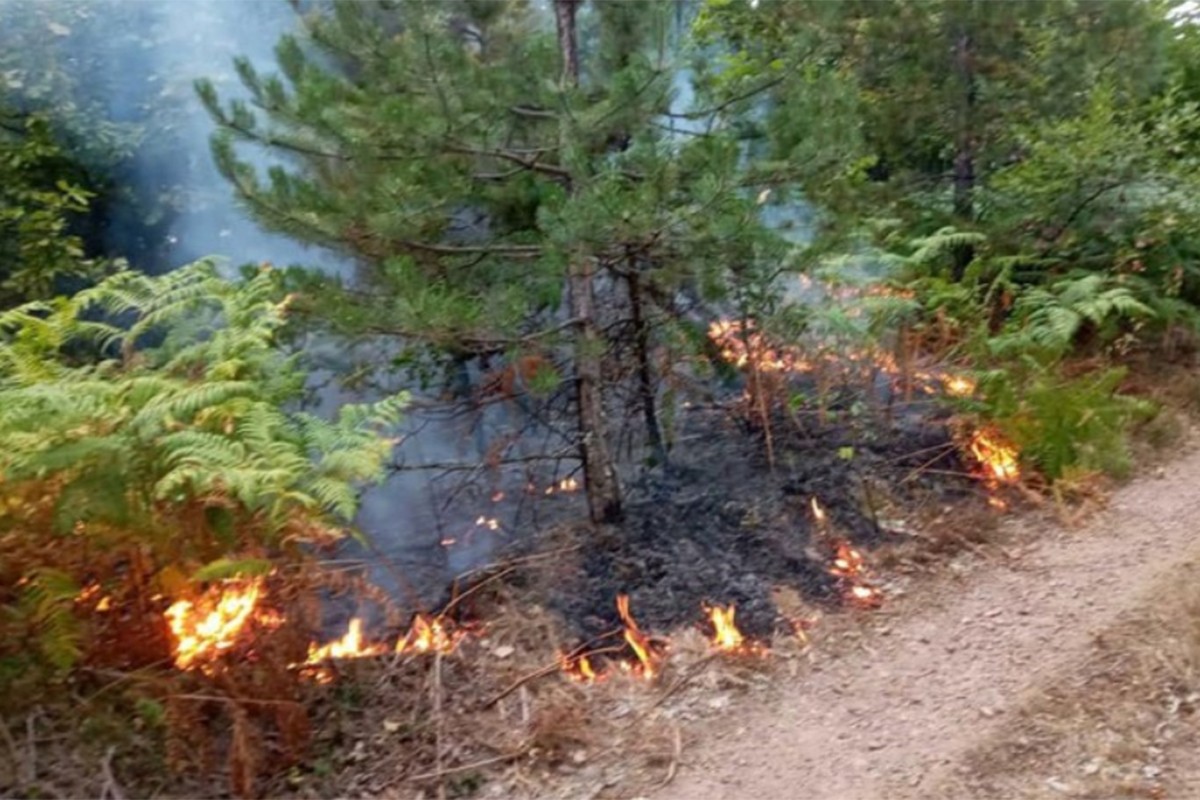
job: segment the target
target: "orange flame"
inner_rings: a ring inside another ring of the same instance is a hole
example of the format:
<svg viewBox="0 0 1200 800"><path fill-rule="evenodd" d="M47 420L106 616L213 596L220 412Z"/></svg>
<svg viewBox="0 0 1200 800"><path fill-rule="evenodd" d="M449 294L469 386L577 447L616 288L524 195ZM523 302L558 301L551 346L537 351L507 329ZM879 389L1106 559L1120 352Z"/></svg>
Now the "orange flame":
<svg viewBox="0 0 1200 800"><path fill-rule="evenodd" d="M959 397L966 397L971 395L975 392L976 384L973 380L964 376L959 376L953 375L942 379L943 388L948 395Z"/></svg>
<svg viewBox="0 0 1200 800"><path fill-rule="evenodd" d="M544 494L551 495L557 492L563 492L568 493L577 491L579 488L579 482L573 477L568 477L561 480L557 483L546 488Z"/></svg>
<svg viewBox="0 0 1200 800"><path fill-rule="evenodd" d="M837 578L845 599L853 604L871 607L877 606L882 602L883 594L881 590L871 584L872 577L861 553L842 540L835 542L835 555L828 572Z"/></svg>
<svg viewBox="0 0 1200 800"><path fill-rule="evenodd" d="M1020 477L1017 448L1008 442L994 429L980 429L975 431L969 443L970 452L985 470L985 479L994 484L1007 483L1015 483Z"/></svg>
<svg viewBox="0 0 1200 800"><path fill-rule="evenodd" d="M926 394L936 394L939 389L951 396L968 396L974 393L976 385L972 379L958 375L941 376L932 371L913 369L909 364L902 368L894 354L876 347L842 349L841 353L819 352L809 355L797 346L776 346L756 330L754 320L741 321L725 319L709 323L708 338L719 348L721 358L738 369L752 368L763 373L807 373L823 367L846 372L857 371L864 380L873 380L874 371L880 371L894 380L901 379L908 385ZM852 299L866 295L908 297L910 293L879 286L862 288L856 287L833 288L826 285L825 290L840 300Z"/></svg>
<svg viewBox="0 0 1200 800"><path fill-rule="evenodd" d="M396 643L395 652L400 653L408 652L423 653L450 653L455 649L465 635L462 631L455 632L449 630L442 618L431 618L423 614L417 614L413 620L408 633Z"/></svg>
<svg viewBox="0 0 1200 800"><path fill-rule="evenodd" d="M571 681L583 683L593 683L603 679L603 675L596 672L587 655L572 657L566 654L561 654L560 661L563 671Z"/></svg>
<svg viewBox="0 0 1200 800"><path fill-rule="evenodd" d="M195 667L206 669L225 652L234 646L243 630L253 617L262 591L262 579L247 581L228 581L211 589L196 600L177 600L164 613L175 643L175 663L178 668L186 670Z"/></svg>
<svg viewBox="0 0 1200 800"><path fill-rule="evenodd" d="M722 651L730 652L742 650L745 645L744 636L737 627L735 623L736 606L732 603L727 607L714 606L708 609L709 617L714 627L713 646Z"/></svg>
<svg viewBox="0 0 1200 800"><path fill-rule="evenodd" d="M654 678L657 673L654 655L648 638L640 629L629 612L629 595L622 594L617 597L617 607L619 615L625 626L624 635L625 640L634 652L640 663L638 669L643 677L649 680Z"/></svg>
<svg viewBox="0 0 1200 800"><path fill-rule="evenodd" d="M381 655L386 652L386 648L380 644L366 644L363 635L363 623L361 618L355 617L350 620L347 631L342 637L321 646L310 644L306 664L314 664L333 659L345 659L371 657Z"/></svg>
<svg viewBox="0 0 1200 800"><path fill-rule="evenodd" d="M480 515L475 522L476 527L482 527L492 531L498 531L500 528L500 522L495 518L487 517Z"/></svg>

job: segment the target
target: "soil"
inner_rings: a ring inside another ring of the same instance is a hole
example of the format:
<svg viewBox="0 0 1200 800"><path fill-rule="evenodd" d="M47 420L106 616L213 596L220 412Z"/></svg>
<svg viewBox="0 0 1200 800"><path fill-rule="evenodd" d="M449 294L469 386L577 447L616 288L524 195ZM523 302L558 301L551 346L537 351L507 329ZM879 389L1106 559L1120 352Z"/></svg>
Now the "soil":
<svg viewBox="0 0 1200 800"><path fill-rule="evenodd" d="M676 779L654 797L658 800L772 799L802 796L810 800L901 800L942 796L944 787L969 768L1008 721L1045 686L1069 679L1087 660L1098 634L1157 591L1178 564L1200 555L1196 527L1200 512L1200 452L1193 445L1181 459L1116 491L1107 508L1078 530L1030 517L1005 524L1015 545L971 568L950 569L951 577L896 601L876 615L874 630L851 652L819 654L813 668L789 684L771 689L768 700L706 724L702 739L685 748Z"/></svg>

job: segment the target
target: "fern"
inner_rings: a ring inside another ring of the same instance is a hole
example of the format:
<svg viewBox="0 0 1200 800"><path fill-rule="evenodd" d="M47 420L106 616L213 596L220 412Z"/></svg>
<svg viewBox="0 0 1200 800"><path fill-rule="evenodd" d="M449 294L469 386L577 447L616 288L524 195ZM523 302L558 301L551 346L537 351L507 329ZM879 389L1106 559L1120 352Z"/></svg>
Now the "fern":
<svg viewBox="0 0 1200 800"><path fill-rule="evenodd" d="M1002 354L1031 350L1054 356L1065 354L1072 346L1086 322L1100 329L1115 320L1154 316L1154 311L1135 297L1129 288L1116 284L1112 278L1098 274L1083 274L1062 279L1046 287L1030 287L1017 299L1008 328L994 343L995 352Z"/></svg>
<svg viewBox="0 0 1200 800"><path fill-rule="evenodd" d="M381 477L405 400L396 396L375 404L348 406L332 421L288 410L300 399L304 381L296 359L276 342L287 314L273 275L265 270L238 284L223 280L209 261L158 278L123 272L71 297L0 312L0 535L21 544L20 592L13 592L21 619L34 629L46 663L64 670L78 657L85 634L70 602L92 564L85 560L71 561L71 554L126 551L143 563L147 555L165 583L167 573L207 580L234 574L262 574L272 563L258 554L277 552L285 540L347 524L355 514L362 486Z"/></svg>

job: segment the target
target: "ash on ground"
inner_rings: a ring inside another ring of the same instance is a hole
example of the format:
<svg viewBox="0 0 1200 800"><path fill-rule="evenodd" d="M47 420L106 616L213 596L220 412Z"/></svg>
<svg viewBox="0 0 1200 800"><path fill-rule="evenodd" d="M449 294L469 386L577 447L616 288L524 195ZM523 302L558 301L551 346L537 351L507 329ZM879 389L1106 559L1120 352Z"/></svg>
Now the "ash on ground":
<svg viewBox="0 0 1200 800"><path fill-rule="evenodd" d="M868 548L883 540L879 514L889 505L913 505L935 499L941 503L958 501L979 492L953 443L949 412L930 404L920 412L890 423L813 425L807 431L788 423L773 424L774 468L766 463L764 435L723 408L692 409L687 420L684 441L673 450L671 467L647 472L629 486L626 522L606 529L579 528L574 535L579 549L565 555L545 587L547 605L562 616L582 642L621 626L614 603L617 594L629 594L633 614L644 630L661 633L704 620L704 605L737 603L737 624L746 635L763 639L784 626L771 597L772 587L790 587L813 604L833 607L842 603L826 552L819 546L831 535ZM826 513L828 529L821 531L809 504L816 497Z"/></svg>

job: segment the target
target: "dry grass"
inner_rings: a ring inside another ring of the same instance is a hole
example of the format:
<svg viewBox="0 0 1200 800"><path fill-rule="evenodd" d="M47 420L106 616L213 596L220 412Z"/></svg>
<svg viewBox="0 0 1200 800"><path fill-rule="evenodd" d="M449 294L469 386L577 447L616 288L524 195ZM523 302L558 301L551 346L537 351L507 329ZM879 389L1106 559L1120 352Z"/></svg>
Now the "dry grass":
<svg viewBox="0 0 1200 800"><path fill-rule="evenodd" d="M937 797L1009 800L1016 798L1184 798L1196 796L1194 752L1200 736L1200 594L1200 565L1189 561L1147 596L1144 605L1095 637L1092 656L1072 674L1043 689L1020 706L996 737L967 756L964 769Z"/></svg>

